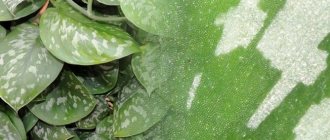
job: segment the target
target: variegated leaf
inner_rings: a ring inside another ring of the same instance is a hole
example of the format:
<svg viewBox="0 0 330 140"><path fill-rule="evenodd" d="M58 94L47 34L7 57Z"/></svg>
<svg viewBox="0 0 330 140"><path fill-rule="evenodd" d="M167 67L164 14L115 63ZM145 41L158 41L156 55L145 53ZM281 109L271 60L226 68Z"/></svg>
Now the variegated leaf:
<svg viewBox="0 0 330 140"><path fill-rule="evenodd" d="M37 26L28 24L23 24L18 26L10 33L0 43L0 97L10 106L17 111L31 101L49 85L54 81L63 67L63 63L50 54L47 50L43 45L39 37L39 31Z"/></svg>
<svg viewBox="0 0 330 140"><path fill-rule="evenodd" d="M51 52L58 58L70 64L87 65L99 64L109 62L126 56L139 51L135 42L125 31L115 26L107 24L99 23L89 19L73 9L64 2L58 3L56 8L49 8L42 16L40 25L41 33L41 38L50 52Z"/></svg>
<svg viewBox="0 0 330 140"><path fill-rule="evenodd" d="M98 95L100 96L95 96L96 100L96 106L91 114L90 114L86 117L82 119L77 122L76 123L77 128L82 129L94 129L99 122L104 118L109 115L110 111L107 102L105 100L105 96Z"/></svg>
<svg viewBox="0 0 330 140"><path fill-rule="evenodd" d="M33 102L28 106L31 112L41 120L49 124L56 125L63 125L72 123L77 121L85 117L92 112L95 106L96 102L94 98L77 78L73 73L65 70L62 74L59 82L57 86L52 89L48 94L45 101L41 102Z"/></svg>
<svg viewBox="0 0 330 140"><path fill-rule="evenodd" d="M164 117L169 108L169 106L165 103L163 99L161 98L155 93L150 96L136 80L131 80L127 87L124 87L121 94L124 94L124 96L121 96L115 109L114 116L114 135L117 137L126 137L138 134L143 132L150 128Z"/></svg>
<svg viewBox="0 0 330 140"><path fill-rule="evenodd" d="M0 112L0 126L1 124L0 131L0 139L4 139L5 140L5 139L14 140L23 140L25 139L21 136L19 131L10 119L7 114L1 111Z"/></svg>
<svg viewBox="0 0 330 140"><path fill-rule="evenodd" d="M118 68L118 63L108 63L104 64L91 66L72 66L72 68L75 74L79 79L92 94L102 94L107 92L114 88L117 82L118 76L119 66Z"/></svg>
<svg viewBox="0 0 330 140"><path fill-rule="evenodd" d="M33 13L39 9L46 1L47 0L34 0L30 1L24 0L0 0L0 21L5 21L16 20L29 15ZM25 4L20 4L23 2Z"/></svg>
<svg viewBox="0 0 330 140"><path fill-rule="evenodd" d="M45 123L41 121L38 121L36 125L35 125L31 131L31 138L34 140L67 140L73 137L73 135L65 128L67 127L61 126L53 126Z"/></svg>

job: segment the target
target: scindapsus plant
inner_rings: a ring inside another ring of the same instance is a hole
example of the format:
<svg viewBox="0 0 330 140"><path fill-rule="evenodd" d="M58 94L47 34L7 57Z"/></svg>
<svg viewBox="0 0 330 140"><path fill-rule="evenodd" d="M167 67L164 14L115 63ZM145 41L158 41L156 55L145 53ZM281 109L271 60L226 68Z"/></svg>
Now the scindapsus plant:
<svg viewBox="0 0 330 140"><path fill-rule="evenodd" d="M229 139L330 139L330 34L330 0L155 0L0 0L0 140L108 140L131 139L135 140L156 139L172 140Z"/></svg>

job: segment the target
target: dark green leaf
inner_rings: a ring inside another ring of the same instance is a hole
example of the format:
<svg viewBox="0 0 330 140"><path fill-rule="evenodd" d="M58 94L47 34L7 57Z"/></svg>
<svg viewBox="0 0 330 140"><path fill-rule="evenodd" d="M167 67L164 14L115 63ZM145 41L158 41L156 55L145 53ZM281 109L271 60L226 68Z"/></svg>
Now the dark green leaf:
<svg viewBox="0 0 330 140"><path fill-rule="evenodd" d="M96 100L96 106L91 114L88 115L88 116L77 122L76 123L77 128L82 129L94 129L99 122L104 118L109 115L110 111L108 107L108 105L106 101L105 100L105 96L95 96Z"/></svg>
<svg viewBox="0 0 330 140"><path fill-rule="evenodd" d="M74 72L77 76L79 79L92 94L102 94L107 92L114 88L117 82L119 68L118 67L118 63L106 63L108 64L104 64L92 66L83 66L75 67L73 68Z"/></svg>
<svg viewBox="0 0 330 140"><path fill-rule="evenodd" d="M26 113L22 119L25 129L26 132L29 132L37 123L39 119L33 114L33 113L29 112L27 114Z"/></svg>
<svg viewBox="0 0 330 140"><path fill-rule="evenodd" d="M38 95L49 85L53 82L60 72L63 66L63 62L60 61L50 54L47 50L43 45L39 37L39 32L38 27L33 25L27 24L23 24L18 26L10 33L0 43L0 97L10 106L17 111L31 101Z"/></svg>
<svg viewBox="0 0 330 140"><path fill-rule="evenodd" d="M0 25L0 39L1 41L4 37L5 39L6 33L6 29L4 28Z"/></svg>
<svg viewBox="0 0 330 140"><path fill-rule="evenodd" d="M63 72L58 85L50 92L48 94L44 102L33 102L28 106L32 113L40 119L50 124L57 125L63 125L72 123L77 121L85 117L92 112L96 104L96 102L94 98L72 72L67 71L63 71Z"/></svg>
<svg viewBox="0 0 330 140"><path fill-rule="evenodd" d="M16 127L12 122L10 119L5 113L0 111L0 126L1 124L0 131L0 137L1 139L18 140L24 140L21 136L19 131Z"/></svg>
<svg viewBox="0 0 330 140"><path fill-rule="evenodd" d="M120 0L96 0L99 2L106 5L116 6L120 4L119 1Z"/></svg>
<svg viewBox="0 0 330 140"><path fill-rule="evenodd" d="M120 98L115 109L114 116L114 135L117 137L126 137L134 135L141 133L145 131L151 127L156 123L162 119L166 113L169 107L159 96L155 93L150 96L137 81L133 79L127 86L123 88Z"/></svg>

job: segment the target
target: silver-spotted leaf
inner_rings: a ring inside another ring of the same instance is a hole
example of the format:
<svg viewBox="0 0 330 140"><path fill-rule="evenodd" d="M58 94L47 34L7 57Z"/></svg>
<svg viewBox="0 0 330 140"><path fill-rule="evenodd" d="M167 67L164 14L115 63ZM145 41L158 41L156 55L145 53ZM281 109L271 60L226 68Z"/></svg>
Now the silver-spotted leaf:
<svg viewBox="0 0 330 140"><path fill-rule="evenodd" d="M5 139L14 140L24 140L20 134L19 130L16 127L12 122L11 120L6 113L0 111L0 126L1 124L0 131L0 139L4 139L5 140Z"/></svg>
<svg viewBox="0 0 330 140"><path fill-rule="evenodd" d="M58 85L53 88L48 94L45 101L41 102L33 102L28 106L31 112L41 120L49 124L56 125L63 125L72 123L77 121L85 117L92 112L96 104L96 102L94 98L84 86L72 72L67 71L63 71Z"/></svg>
<svg viewBox="0 0 330 140"><path fill-rule="evenodd" d="M23 107L31 101L38 95L49 85L53 82L60 72L63 66L63 62L60 61L50 54L47 50L43 45L39 37L39 31L37 26L28 24L23 24L14 28L13 31L8 34L5 39L0 42L0 97L9 105L16 111Z"/></svg>
<svg viewBox="0 0 330 140"><path fill-rule="evenodd" d="M110 140L114 139L113 136L113 116L111 115L109 116L108 116L102 120L97 124L95 132L94 132L90 134L85 137L84 136L84 140Z"/></svg>
<svg viewBox="0 0 330 140"><path fill-rule="evenodd" d="M26 113L22 119L24 126L26 132L29 132L37 123L39 119L33 114L33 113L30 112Z"/></svg>
<svg viewBox="0 0 330 140"><path fill-rule="evenodd" d="M29 15L33 13L39 9L46 1L46 0L6 0L0 0L0 21L5 21L16 20Z"/></svg>
<svg viewBox="0 0 330 140"><path fill-rule="evenodd" d="M163 118L168 110L169 106L165 103L163 99L161 98L155 93L150 96L136 80L132 80L127 86L122 89L122 93L120 93L125 95L120 97L125 99L119 99L119 100L115 109L114 116L114 135L117 137L126 137L135 135L141 133L145 131L151 127Z"/></svg>
<svg viewBox="0 0 330 140"><path fill-rule="evenodd" d="M76 66L78 67L73 66L73 70L75 74L79 79L92 94L102 94L107 92L114 88L117 82L119 69L118 64L119 63L105 63L107 64L103 64L91 66Z"/></svg>
<svg viewBox="0 0 330 140"><path fill-rule="evenodd" d="M179 13L181 13L182 8L181 10L179 7L175 7L176 0L119 0L120 2L120 6L123 12L129 21L130 21L138 27L148 32L159 35L163 35L167 36L176 35L181 28Z"/></svg>
<svg viewBox="0 0 330 140"><path fill-rule="evenodd" d="M165 65L160 63L161 62L166 62L160 60L166 60L166 58L162 53L162 49L160 45L154 44L148 44L142 47L141 48L141 52L134 55L133 54L132 63L132 68L134 73L136 77L145 88L150 95L153 91L161 86L163 82L165 82L168 77L168 72L164 71L164 69L160 68L159 69L159 65Z"/></svg>
<svg viewBox="0 0 330 140"><path fill-rule="evenodd" d="M93 21L82 15L66 4L67 3L62 2L55 8L50 8L45 12L41 18L40 27L41 39L50 52L58 58L70 64L87 65L99 64L109 62L126 56L139 51L135 42L128 33L118 27Z"/></svg>
<svg viewBox="0 0 330 140"><path fill-rule="evenodd" d="M73 135L67 130L65 126L53 126L45 123L41 121L38 121L36 125L33 128L30 133L31 133L31 138L34 140L67 140L73 137Z"/></svg>
<svg viewBox="0 0 330 140"><path fill-rule="evenodd" d="M82 129L94 129L99 122L104 118L109 115L110 111L110 110L106 101L105 100L105 96L95 96L96 100L96 106L93 111L92 113L91 113L86 117L82 119L77 122L76 123L77 128Z"/></svg>
<svg viewBox="0 0 330 140"><path fill-rule="evenodd" d="M6 35L6 29L0 25L0 40L4 38Z"/></svg>
<svg viewBox="0 0 330 140"><path fill-rule="evenodd" d="M27 139L26 134L25 128L23 123L20 117L15 111L10 108L8 108L3 112L6 113L12 123L15 127L19 133L22 139L25 140Z"/></svg>

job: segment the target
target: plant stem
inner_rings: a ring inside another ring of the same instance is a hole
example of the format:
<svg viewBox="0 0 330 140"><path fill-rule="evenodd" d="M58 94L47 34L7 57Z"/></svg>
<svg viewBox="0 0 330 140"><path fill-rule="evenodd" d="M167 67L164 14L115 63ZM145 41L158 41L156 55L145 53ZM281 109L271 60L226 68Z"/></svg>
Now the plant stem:
<svg viewBox="0 0 330 140"><path fill-rule="evenodd" d="M123 21L127 19L125 17L111 16L107 16L101 17L103 16L97 16L93 14L92 9L92 4L93 0L88 0L88 4L87 11L83 8L81 7L72 0L67 0L68 3L74 8L84 15L94 20L99 21L107 22L111 23L114 22Z"/></svg>

